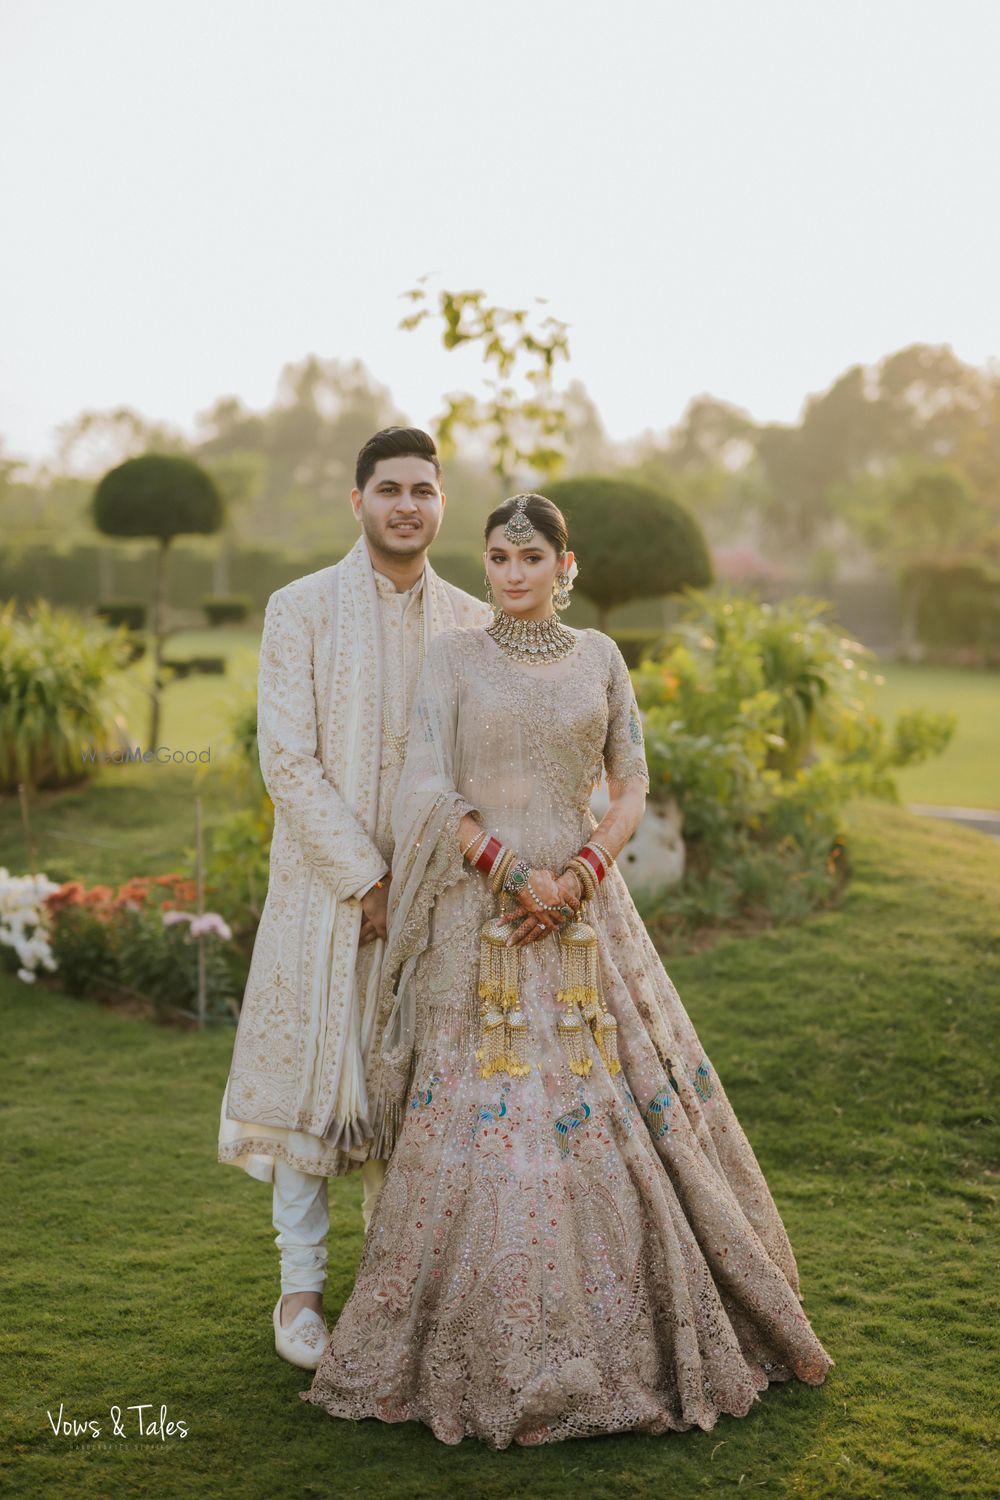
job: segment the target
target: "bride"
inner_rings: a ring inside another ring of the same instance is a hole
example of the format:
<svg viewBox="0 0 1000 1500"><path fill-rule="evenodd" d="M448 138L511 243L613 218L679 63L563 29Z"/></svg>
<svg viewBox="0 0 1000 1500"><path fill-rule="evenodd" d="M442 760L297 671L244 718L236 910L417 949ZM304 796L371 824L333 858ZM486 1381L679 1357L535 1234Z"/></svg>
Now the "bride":
<svg viewBox="0 0 1000 1500"><path fill-rule="evenodd" d="M488 628L446 632L430 645L412 716L406 762L392 813L396 855L379 1021L381 1066L374 1100L375 1156L392 1154L353 1288L304 1399L339 1417L423 1422L448 1444L473 1435L495 1448L631 1430L655 1433L713 1427L720 1412L743 1417L772 1380L821 1384L832 1362L801 1309L794 1255L762 1172L705 1051L637 913L615 859L642 818L648 781L640 720L625 660L609 636L560 623L575 568L560 510L541 495L519 495L498 506L487 521L485 561L494 621ZM591 793L604 773L611 805L598 827L590 810Z"/></svg>

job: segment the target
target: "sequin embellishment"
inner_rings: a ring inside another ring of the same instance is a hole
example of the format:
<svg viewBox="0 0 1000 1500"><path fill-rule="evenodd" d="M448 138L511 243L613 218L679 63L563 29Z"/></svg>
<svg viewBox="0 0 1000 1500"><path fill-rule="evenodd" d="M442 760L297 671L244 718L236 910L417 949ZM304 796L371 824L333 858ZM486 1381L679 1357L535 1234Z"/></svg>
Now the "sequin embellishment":
<svg viewBox="0 0 1000 1500"><path fill-rule="evenodd" d="M554 1129L558 1138L560 1155L564 1157L568 1154L571 1148L571 1132L577 1129L589 1119L591 1114L590 1108L582 1099L579 1105L571 1109L556 1119L554 1123Z"/></svg>
<svg viewBox="0 0 1000 1500"><path fill-rule="evenodd" d="M693 1074L694 1088L703 1101L710 1099L714 1092L714 1084L710 1079L711 1069L705 1057Z"/></svg>
<svg viewBox="0 0 1000 1500"><path fill-rule="evenodd" d="M415 1091L410 1101L410 1110L417 1110L428 1107L432 1103L433 1097L433 1089L440 1081L439 1075L433 1074L429 1080L426 1089Z"/></svg>
<svg viewBox="0 0 1000 1500"><path fill-rule="evenodd" d="M668 1091L664 1090L655 1095L648 1105L646 1111L647 1120L653 1139L659 1139L669 1132L669 1122L665 1114L673 1101L673 1097Z"/></svg>

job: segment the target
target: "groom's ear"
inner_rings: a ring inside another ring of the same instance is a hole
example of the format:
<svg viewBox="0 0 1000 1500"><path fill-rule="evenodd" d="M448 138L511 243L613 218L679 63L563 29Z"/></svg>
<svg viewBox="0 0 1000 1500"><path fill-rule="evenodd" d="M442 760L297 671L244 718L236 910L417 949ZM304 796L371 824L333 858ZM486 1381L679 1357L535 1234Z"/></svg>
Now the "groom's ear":
<svg viewBox="0 0 1000 1500"><path fill-rule="evenodd" d="M361 517L361 510L362 492L356 488L352 489L350 498L353 511L356 519L360 521Z"/></svg>

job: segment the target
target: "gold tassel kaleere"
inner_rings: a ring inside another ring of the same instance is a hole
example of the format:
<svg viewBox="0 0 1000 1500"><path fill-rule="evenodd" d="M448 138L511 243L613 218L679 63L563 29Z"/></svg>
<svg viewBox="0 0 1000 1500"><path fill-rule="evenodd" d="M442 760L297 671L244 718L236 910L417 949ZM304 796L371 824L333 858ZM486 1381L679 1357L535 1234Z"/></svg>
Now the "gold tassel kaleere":
<svg viewBox="0 0 1000 1500"><path fill-rule="evenodd" d="M575 919L560 929L561 985L556 999L567 1008L558 1021L558 1032L567 1052L571 1071L585 1077L591 1069L592 1060L586 1049L583 1022L588 1024L608 1073L614 1075L620 1071L617 1043L617 1023L607 1010L600 992L597 941L596 932L585 919L586 902L583 902Z"/></svg>
<svg viewBox="0 0 1000 1500"><path fill-rule="evenodd" d="M475 1054L481 1078L489 1078L497 1073L506 1072L514 1076L523 1076L531 1072L528 1060L528 1023L519 1005L518 982L519 951L506 942L511 930L509 924L501 924L499 916L490 919L481 929L479 998L481 1003L480 1022L480 1045Z"/></svg>
<svg viewBox="0 0 1000 1500"><path fill-rule="evenodd" d="M617 1020L604 1009L594 1029L594 1034L598 1048L609 1074L613 1076L622 1070L618 1054L617 1039Z"/></svg>
<svg viewBox="0 0 1000 1500"><path fill-rule="evenodd" d="M566 1009L559 1017L557 1025L558 1034L567 1054L570 1071L579 1076L588 1076L592 1066L592 1059L588 1053L584 1037L584 1023L575 1007Z"/></svg>
<svg viewBox="0 0 1000 1500"><path fill-rule="evenodd" d="M527 1019L518 1008L507 1013L506 1045L507 1055L507 1072L513 1076L526 1076L530 1071L530 1064L528 1060L528 1050L529 1036Z"/></svg>

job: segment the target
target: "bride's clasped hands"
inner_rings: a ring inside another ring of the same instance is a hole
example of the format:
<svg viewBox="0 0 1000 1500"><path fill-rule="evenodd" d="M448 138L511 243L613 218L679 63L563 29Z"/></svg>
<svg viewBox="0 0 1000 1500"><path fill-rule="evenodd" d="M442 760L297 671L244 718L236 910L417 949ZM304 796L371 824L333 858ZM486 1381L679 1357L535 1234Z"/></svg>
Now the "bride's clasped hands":
<svg viewBox="0 0 1000 1500"><path fill-rule="evenodd" d="M547 870L532 870L529 875L530 889L526 888L518 894L516 906L499 918L500 923L511 927L507 940L509 945L519 947L539 941L566 924L579 911L583 894L579 877L572 872L557 873Z"/></svg>

